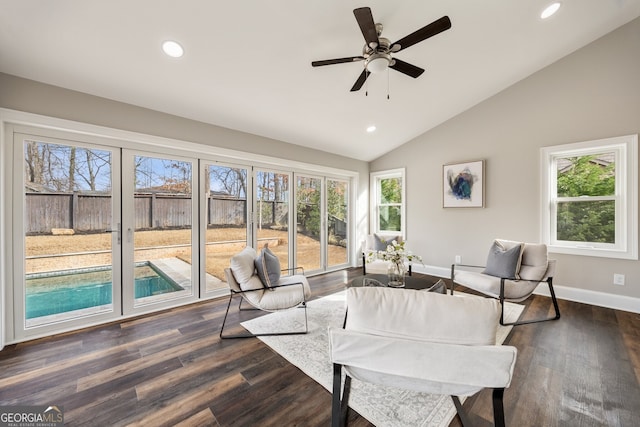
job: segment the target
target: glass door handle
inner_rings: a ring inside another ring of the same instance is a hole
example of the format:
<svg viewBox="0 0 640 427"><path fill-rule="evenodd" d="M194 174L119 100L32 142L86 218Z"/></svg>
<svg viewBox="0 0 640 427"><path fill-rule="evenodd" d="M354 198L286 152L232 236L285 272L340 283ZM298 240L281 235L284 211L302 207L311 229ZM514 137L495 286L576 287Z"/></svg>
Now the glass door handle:
<svg viewBox="0 0 640 427"><path fill-rule="evenodd" d="M122 237L121 228L121 224L119 223L116 225L116 229L109 229L104 231L106 232L117 233L117 243L120 244L121 244Z"/></svg>

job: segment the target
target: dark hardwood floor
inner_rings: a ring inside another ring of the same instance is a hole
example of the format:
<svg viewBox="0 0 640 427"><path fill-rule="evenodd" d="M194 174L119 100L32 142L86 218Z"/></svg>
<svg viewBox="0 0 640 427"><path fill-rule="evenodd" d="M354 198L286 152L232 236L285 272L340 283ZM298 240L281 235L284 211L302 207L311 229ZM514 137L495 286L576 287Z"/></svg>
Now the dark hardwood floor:
<svg viewBox="0 0 640 427"><path fill-rule="evenodd" d="M325 426L330 424L331 394L257 339L220 340L218 335L226 305L226 298L175 309L152 315L6 347L0 354L0 406L57 404L64 407L66 425L112 426L119 425L162 426ZM508 426L640 426L640 315L560 300L561 320L515 327L505 342L518 348L518 358L511 387L505 392L505 413ZM314 299L343 289L348 278L361 274L359 268L310 278ZM477 427L492 425L491 392L485 390L466 400L464 405ZM549 298L534 296L525 302L524 318L532 318L550 310ZM352 411L350 426L372 425ZM242 312L243 320L254 314ZM457 417L450 425L461 425Z"/></svg>

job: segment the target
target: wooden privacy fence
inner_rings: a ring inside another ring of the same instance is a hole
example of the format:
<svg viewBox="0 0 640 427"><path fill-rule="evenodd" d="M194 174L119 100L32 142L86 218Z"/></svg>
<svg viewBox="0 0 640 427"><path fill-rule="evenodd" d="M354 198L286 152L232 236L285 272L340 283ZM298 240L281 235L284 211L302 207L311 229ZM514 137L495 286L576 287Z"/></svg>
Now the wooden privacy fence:
<svg viewBox="0 0 640 427"><path fill-rule="evenodd" d="M112 225L111 200L111 195L100 195L73 193L26 193L25 226L27 235L51 233L52 229L72 229L78 232L103 232L110 229Z"/></svg>
<svg viewBox="0 0 640 427"><path fill-rule="evenodd" d="M25 193L26 199L25 223L27 235L51 234L53 229L65 229L80 233L100 233L112 229L111 195L84 193L34 193ZM189 228L192 224L192 202L191 195L159 193L136 193L134 202L135 230L168 229ZM246 225L247 211L246 199L239 199L222 196L210 196L206 201L207 224L211 227L234 226L242 227ZM283 202L259 201L255 219L261 225L267 227L287 225L289 204ZM330 233L340 236L346 236L346 223L336 218L330 217Z"/></svg>
<svg viewBox="0 0 640 427"><path fill-rule="evenodd" d="M69 229L79 233L101 233L112 228L111 195L84 193L26 193L25 227L27 235L50 234L53 229ZM169 229L191 227L192 217L192 203L190 194L136 193L134 202L135 230L156 229ZM244 226L246 222L246 200L225 197L213 196L207 199L207 222L209 226ZM270 221L274 219L273 202L263 202L271 205L270 209L266 209Z"/></svg>

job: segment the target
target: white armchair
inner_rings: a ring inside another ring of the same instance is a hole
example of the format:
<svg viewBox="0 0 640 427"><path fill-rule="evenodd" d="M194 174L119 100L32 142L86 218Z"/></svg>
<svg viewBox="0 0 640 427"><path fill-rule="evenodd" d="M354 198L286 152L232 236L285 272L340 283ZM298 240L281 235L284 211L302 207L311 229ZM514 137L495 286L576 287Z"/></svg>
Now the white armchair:
<svg viewBox="0 0 640 427"><path fill-rule="evenodd" d="M456 283L488 296L499 299L504 311L504 301L515 302L520 302L528 298L540 284L544 283L548 285L555 314L550 317L509 323L504 323L503 313L499 322L504 325L518 325L560 319L560 312L553 286L553 278L556 266L556 260L548 259L547 247L545 244L527 243L501 239L496 239L490 249L486 266L481 266L458 264L453 264L451 268L452 292Z"/></svg>
<svg viewBox="0 0 640 427"><path fill-rule="evenodd" d="M375 234L371 234L366 236L365 240L362 243L362 253L363 275L370 274L387 274L390 262L380 259L376 257L377 252L386 250L387 245L391 243L391 241L395 240L399 243L403 241L403 237L401 235L393 236L382 236ZM407 273L412 275L412 268L411 263L406 262L405 264Z"/></svg>
<svg viewBox="0 0 640 427"><path fill-rule="evenodd" d="M348 414L348 403L351 379L415 391L451 395L463 425L469 425L458 396L470 396L484 388L493 388L494 418L496 426L504 426L503 392L510 385L516 360L517 351L515 347L496 345L496 334L500 312L498 302L492 299L452 296L406 289L401 291L388 288L348 288L347 293L347 314L343 328L329 328L330 353L334 368L332 411L332 427L344 425ZM342 382L342 369L346 374L343 387Z"/></svg>
<svg viewBox="0 0 640 427"><path fill-rule="evenodd" d="M272 253L266 247L259 257L254 248L247 247L231 258L231 267L224 270L230 290L230 296L220 332L220 338L241 338L268 335L279 335L306 334L308 330L306 307L306 301L311 295L309 284L301 268L280 270L280 264ZM239 297L239 311L243 310L241 302L245 301L254 309L272 312L299 307L303 308L305 318L303 330L295 331L275 331L271 333L255 334L244 333L236 334L224 334L231 302L234 297ZM302 274L294 274L282 277L280 273L285 271L302 272Z"/></svg>

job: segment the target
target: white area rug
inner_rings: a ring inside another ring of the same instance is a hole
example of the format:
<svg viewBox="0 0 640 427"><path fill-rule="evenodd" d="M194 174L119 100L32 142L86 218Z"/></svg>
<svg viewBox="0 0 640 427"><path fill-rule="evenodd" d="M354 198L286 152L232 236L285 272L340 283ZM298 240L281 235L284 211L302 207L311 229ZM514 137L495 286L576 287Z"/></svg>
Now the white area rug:
<svg viewBox="0 0 640 427"><path fill-rule="evenodd" d="M350 407L378 427L440 426L447 427L455 415L456 411L450 396L435 395L407 391L367 384L353 380L349 402ZM328 390L332 391L332 365L330 361L327 328L331 326L341 327L344 321L345 309L345 292L341 292L319 299L310 301L307 308L309 333L305 335L271 336L258 337L265 343ZM260 317L241 323L251 333L261 333L304 328L304 309L293 309ZM517 304L505 303L505 321L509 322L517 320L525 307ZM512 327L498 326L497 343L503 343Z"/></svg>

